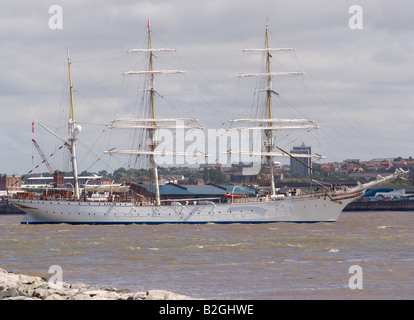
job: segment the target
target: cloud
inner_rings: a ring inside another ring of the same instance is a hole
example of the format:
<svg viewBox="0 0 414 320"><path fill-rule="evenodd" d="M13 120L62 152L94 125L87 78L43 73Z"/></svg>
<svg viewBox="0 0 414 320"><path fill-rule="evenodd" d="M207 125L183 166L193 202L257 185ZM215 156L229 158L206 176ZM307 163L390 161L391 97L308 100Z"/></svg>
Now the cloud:
<svg viewBox="0 0 414 320"><path fill-rule="evenodd" d="M93 142L93 155L101 154L110 143L97 142L97 126L117 115L130 112L139 100L138 84L119 75L124 71L138 67L142 61L139 56L128 56L125 50L146 46L147 18L151 18L154 46L178 48L178 54L158 55L156 62L157 68L168 68L170 63L176 68L188 71L187 75L157 81L157 87L167 104L166 109L178 114L188 114L189 110L208 127L226 127L228 119L249 115L253 96L254 83L236 78L237 74L253 71L260 67L260 55L243 54L241 49L263 46L265 19L269 18L272 46L293 47L297 49L293 55L273 55L273 71L304 71L304 78L275 79L274 88L288 104L288 112L309 116L320 122L319 140L312 143L324 147L332 157L327 160L340 161L345 158L362 158L409 156L411 151L409 137L413 135L412 118L414 76L411 71L413 63L413 5L405 1L363 0L358 4L363 8L364 30L350 30L348 26L350 1L335 2L324 0L273 1L269 0L245 1L198 1L180 0L124 1L96 0L84 2L60 1L63 12L63 30L51 30L48 25L50 1L21 2L2 1L0 16L0 127L1 133L0 146L4 151L0 156L0 172L28 172L31 168L31 155L36 152L31 147L30 125L33 117L64 132L66 117L62 110L68 103L67 88L68 84L66 46L70 45L77 116L86 124L82 134L82 142ZM43 149L53 152L55 144L44 137ZM82 165L87 168L96 160L94 155L88 163L86 159Z"/></svg>

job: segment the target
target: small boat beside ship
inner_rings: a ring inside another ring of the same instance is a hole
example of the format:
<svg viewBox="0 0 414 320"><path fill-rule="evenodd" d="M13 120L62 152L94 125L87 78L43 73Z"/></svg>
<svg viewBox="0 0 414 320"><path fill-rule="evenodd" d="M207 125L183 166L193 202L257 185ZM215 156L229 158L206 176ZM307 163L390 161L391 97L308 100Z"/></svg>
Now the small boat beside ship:
<svg viewBox="0 0 414 320"><path fill-rule="evenodd" d="M25 214L25 212L15 206L11 205L7 200L0 199L0 215L3 214Z"/></svg>
<svg viewBox="0 0 414 320"><path fill-rule="evenodd" d="M266 103L260 117L230 120L234 124L247 123L247 126L232 129L237 130L258 130L263 133L265 141L263 150L255 152L259 157L265 159L270 171L270 192L253 196L245 196L233 193L226 193L226 201L216 202L209 199L199 199L193 202L186 199L165 200L161 198L156 156L164 156L169 152L156 150L159 143L156 132L161 129L175 129L177 121L184 124L183 129L199 128L194 118L157 118L155 100L155 76L166 74L178 74L186 72L179 70L154 70L154 54L175 49L155 49L152 45L152 30L148 22L149 47L144 49L134 49L129 51L149 55L149 69L144 71L129 71L124 74L149 76L148 87L142 88L148 95L145 117L135 118L121 118L113 120L111 129L144 130L142 149L120 150L113 148L105 153L110 154L122 154L148 157L152 167L154 186L154 198L150 199L139 193L133 184L118 192L111 190L107 193L98 193L88 197L79 184L76 155L76 138L81 130L75 119L71 73L71 62L68 55L68 62L72 113L69 122L69 137L65 144L70 152L74 176L73 190L70 194L58 195L51 190L47 191L40 195L34 196L28 193L23 193L9 199L10 203L27 213L22 223L118 224L205 223L255 223L286 222L304 222L337 221L342 211L349 203L363 195L366 190L400 177L405 172L397 169L395 173L385 177L379 177L373 181L352 187L341 186L318 189L307 193L278 194L274 179L273 164L274 157L291 157L299 161L305 157L320 159L320 155L294 154L287 152L275 144L275 133L281 130L317 130L318 126L310 119L283 119L272 117L272 100L276 94L272 86L272 78L300 74L296 72L272 72L271 67L272 52L291 51L291 48L271 48L269 44L269 30L266 24L266 47L259 49L248 49L244 51L258 51L265 54L266 73L246 74L239 77L257 77L266 79L266 87L260 90L266 95ZM241 150L237 152L253 155L252 151Z"/></svg>

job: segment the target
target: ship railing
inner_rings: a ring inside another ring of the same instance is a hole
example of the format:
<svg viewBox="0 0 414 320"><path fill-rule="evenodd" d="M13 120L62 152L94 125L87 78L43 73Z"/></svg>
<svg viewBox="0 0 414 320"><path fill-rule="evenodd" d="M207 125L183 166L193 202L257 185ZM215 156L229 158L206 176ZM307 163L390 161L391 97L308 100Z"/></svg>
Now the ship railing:
<svg viewBox="0 0 414 320"><path fill-rule="evenodd" d="M232 199L230 198L226 201L229 203L250 203L265 202L270 200L270 198L268 197L245 197L247 198L242 198ZM278 199L273 199L276 200L280 200Z"/></svg>

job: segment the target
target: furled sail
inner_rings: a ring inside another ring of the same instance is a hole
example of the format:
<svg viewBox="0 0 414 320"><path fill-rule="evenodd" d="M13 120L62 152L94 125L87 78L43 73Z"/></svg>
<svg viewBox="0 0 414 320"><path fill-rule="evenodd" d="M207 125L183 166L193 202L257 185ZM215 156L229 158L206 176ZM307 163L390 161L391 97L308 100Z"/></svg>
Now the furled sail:
<svg viewBox="0 0 414 320"><path fill-rule="evenodd" d="M280 76L299 75L304 75L304 73L302 72L271 72L267 73L258 73L244 74L236 75L241 78L248 77L267 77Z"/></svg>

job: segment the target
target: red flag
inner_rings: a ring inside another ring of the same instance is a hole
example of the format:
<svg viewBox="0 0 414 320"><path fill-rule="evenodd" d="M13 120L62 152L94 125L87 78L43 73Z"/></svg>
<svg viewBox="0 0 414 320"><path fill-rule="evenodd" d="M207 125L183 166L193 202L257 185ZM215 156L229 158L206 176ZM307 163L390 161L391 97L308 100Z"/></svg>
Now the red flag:
<svg viewBox="0 0 414 320"><path fill-rule="evenodd" d="M34 122L32 122L32 133L34 133Z"/></svg>
<svg viewBox="0 0 414 320"><path fill-rule="evenodd" d="M148 21L147 25L148 29L151 29L150 22L150 18L148 18Z"/></svg>

